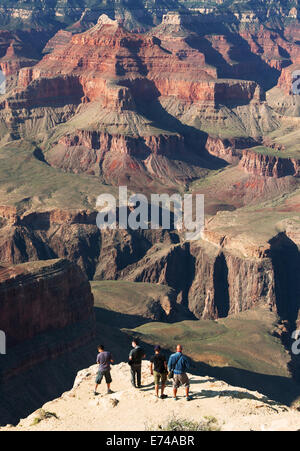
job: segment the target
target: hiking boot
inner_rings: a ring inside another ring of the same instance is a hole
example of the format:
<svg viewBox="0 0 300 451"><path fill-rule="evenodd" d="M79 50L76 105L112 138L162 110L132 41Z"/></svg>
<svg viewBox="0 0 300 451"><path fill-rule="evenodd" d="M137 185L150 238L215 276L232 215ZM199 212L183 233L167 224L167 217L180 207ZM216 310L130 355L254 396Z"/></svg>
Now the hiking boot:
<svg viewBox="0 0 300 451"><path fill-rule="evenodd" d="M159 397L162 399L166 399L168 396L164 394L163 394Z"/></svg>
<svg viewBox="0 0 300 451"><path fill-rule="evenodd" d="M178 398L177 397L173 397L173 400L176 401L177 401Z"/></svg>
<svg viewBox="0 0 300 451"><path fill-rule="evenodd" d="M98 392L94 391L94 396L98 396L100 394Z"/></svg>
<svg viewBox="0 0 300 451"><path fill-rule="evenodd" d="M114 392L110 389L108 389L107 392L107 394L113 394Z"/></svg>
<svg viewBox="0 0 300 451"><path fill-rule="evenodd" d="M189 396L187 396L186 399L188 401L190 401L192 398Z"/></svg>

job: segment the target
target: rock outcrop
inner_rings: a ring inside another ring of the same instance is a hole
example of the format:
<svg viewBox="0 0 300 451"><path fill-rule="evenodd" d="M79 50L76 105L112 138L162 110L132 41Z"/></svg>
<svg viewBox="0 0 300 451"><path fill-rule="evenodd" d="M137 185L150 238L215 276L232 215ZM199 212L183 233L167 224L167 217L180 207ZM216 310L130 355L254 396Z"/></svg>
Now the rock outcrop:
<svg viewBox="0 0 300 451"><path fill-rule="evenodd" d="M56 210L18 215L9 207L2 207L1 218L2 216L2 224L0 244L0 261L10 264L18 264L38 260L46 260L60 257L69 259L79 264L82 269L91 279L95 271L95 263L99 255L100 243L101 243L99 230L96 225L96 213L88 211Z"/></svg>
<svg viewBox="0 0 300 451"><path fill-rule="evenodd" d="M86 362L82 355L84 346L92 342L95 335L95 322L93 306L93 298L90 285L86 277L77 265L64 259L58 260L32 262L14 266L1 263L0 268L0 329L6 334L6 354L1 356L0 389L1 396L0 417L0 424L4 422L13 422L37 403L57 395L68 386L69 373L79 368L80 363ZM55 368L59 368L63 361L65 368L55 372ZM39 374L39 383L36 378ZM32 395L33 386L35 391Z"/></svg>
<svg viewBox="0 0 300 451"><path fill-rule="evenodd" d="M114 185L127 185L129 180L131 187L144 187L146 179L150 184L157 183L168 185L183 184L205 172L201 167L199 157L195 156L194 162L183 137L178 134L169 134L165 132L158 134L148 135L139 134L129 135L109 132L77 130L72 134L61 137L56 144L45 153L46 160L54 167L60 168L67 172L80 173L85 173L98 176L104 179L106 183ZM190 164L185 160L189 158Z"/></svg>
<svg viewBox="0 0 300 451"><path fill-rule="evenodd" d="M217 138L210 136L207 139L205 147L208 152L212 155L224 160L230 164L234 164L238 162L241 158L243 149L255 146L257 143L254 139L248 138L241 138L225 139Z"/></svg>
<svg viewBox="0 0 300 451"><path fill-rule="evenodd" d="M37 39L41 39L40 33L29 32L21 33L10 31L0 30L0 68L6 76L17 75L20 69L24 67L29 67L34 65L38 62L40 47L38 46L33 49L32 42Z"/></svg>
<svg viewBox="0 0 300 451"><path fill-rule="evenodd" d="M125 362L114 366L112 372L114 394L104 395L101 388L101 394L96 398L91 394L91 390L97 370L97 364L78 372L73 388L58 398L45 404L42 408L33 412L26 418L22 419L16 427L8 426L1 428L1 432L8 431L57 431L96 430L113 431L136 430L140 431L149 430L157 431L163 429L174 418L182 421L187 420L198 426L198 430L246 431L253 430L261 431L298 430L299 412L269 398L261 393L230 385L213 377L191 375L193 402L187 403L180 391L176 404L172 399L171 386L167 386L166 391L168 398L163 400L154 397L153 392L148 389L139 391L129 387L130 382L130 368ZM148 368L149 362L144 363L142 375L142 384L148 387L153 383L153 378L149 373ZM159 420L154 413L159 409L160 413ZM193 389L200 384L201 390ZM137 417L136 408L140 412Z"/></svg>
<svg viewBox="0 0 300 451"><path fill-rule="evenodd" d="M207 239L183 245L179 244L168 247L157 247L148 251L144 258L139 261L138 265L132 265L126 268L121 274L122 279L138 282L147 282L164 284L172 287L177 292L177 301L188 308L197 318L208 319L220 318L253 308L259 304L265 304L276 309L276 304L274 283L275 277L270 255L251 255L246 257L235 250L215 244L211 239Z"/></svg>
<svg viewBox="0 0 300 451"><path fill-rule="evenodd" d="M22 70L19 77L19 87L24 89L36 80L42 80L51 90L51 77L60 75L63 85L69 86L68 78L76 77L81 85L84 99L91 101L98 99L111 89L109 79L119 80L119 84L128 86L135 98L142 93L152 99L158 96L176 96L181 99L191 102L211 101L219 103L247 102L253 99L258 100L262 99L262 94L255 82L231 80L217 81L209 66L205 62L205 57L201 52L188 48L189 52L182 49L184 55L168 51L163 48L159 39L150 35L141 35L128 32L115 22L103 21L101 16L96 26L82 34L74 35L69 43L56 49L33 68ZM38 89L30 90L30 95L38 98Z"/></svg>
<svg viewBox="0 0 300 451"><path fill-rule="evenodd" d="M0 308L1 314L0 327L6 334L8 349L27 340L31 340L37 335L50 330L63 329L68 326L89 319L93 316L93 299L89 284L79 267L65 260L36 262L13 266L2 266L0 272Z"/></svg>
<svg viewBox="0 0 300 451"><path fill-rule="evenodd" d="M300 160L293 158L283 157L266 153L262 153L254 151L248 150L244 150L240 163L240 166L248 172L248 173L260 176L274 177L278 178L288 176L292 176L299 177L300 173Z"/></svg>
<svg viewBox="0 0 300 451"><path fill-rule="evenodd" d="M274 281L274 277L272 265L270 258L245 258L237 252L224 249L219 249L204 241L192 246L191 252L195 259L195 278L191 286L189 293L189 308L197 317L201 317L205 319L211 319L219 317L226 317L233 314L253 308L259 304L265 304L271 307L275 305Z"/></svg>
<svg viewBox="0 0 300 451"><path fill-rule="evenodd" d="M145 34L128 32L118 21L102 14L92 29L76 34L76 27L67 31L59 31L49 42L44 51L46 55L37 65L19 70L17 88L11 90L0 105L2 118L7 125L3 132L6 140L17 137L35 138L38 129L45 161L58 168L77 173L83 172L101 177L106 183L118 185L127 181L133 188L140 187L145 179L148 186L156 186L156 181L171 188L186 184L206 173L201 168L217 169L226 163L238 162L238 146L225 143L224 147L218 139L228 135L228 129L233 129L232 138L248 135L256 138L277 128L280 122L264 102L264 91L257 82L263 81L256 76L250 81L249 68L258 67L262 61L259 56L264 34L268 35L271 45L265 44L264 59L274 51L277 58L285 41L278 35L271 36L260 27L258 43L249 31L244 36L237 34L230 38L225 34L208 34L204 36L190 30L195 17L168 14L161 24ZM271 64L264 63L263 74L268 78ZM56 127L66 121L66 127ZM295 48L292 44L285 51Z"/></svg>
<svg viewBox="0 0 300 451"><path fill-rule="evenodd" d="M206 102L225 103L248 102L252 100L260 100L264 97L258 85L251 81L229 80L216 80L216 72L205 62L205 55L182 40L178 43L171 41L167 49L163 47L164 42L154 36L129 33L115 21L111 21L107 16L101 16L96 26L84 33L70 37L65 34L58 37L48 47L54 46L54 50L33 68L23 69L19 75L19 91L15 95L16 99L23 99L23 103L27 101L31 104L49 101L50 93L55 97L78 97L79 91L84 102L109 98L116 88L109 80L114 80L119 85L128 87L134 98L146 97L152 99L162 96L174 96L188 102ZM11 101L5 105L17 108L18 103Z"/></svg>
<svg viewBox="0 0 300 451"><path fill-rule="evenodd" d="M64 30L59 30L47 43L43 50L43 53L48 54L46 53L50 53L55 49L56 49L60 47L63 47L69 43L72 37L72 32Z"/></svg>

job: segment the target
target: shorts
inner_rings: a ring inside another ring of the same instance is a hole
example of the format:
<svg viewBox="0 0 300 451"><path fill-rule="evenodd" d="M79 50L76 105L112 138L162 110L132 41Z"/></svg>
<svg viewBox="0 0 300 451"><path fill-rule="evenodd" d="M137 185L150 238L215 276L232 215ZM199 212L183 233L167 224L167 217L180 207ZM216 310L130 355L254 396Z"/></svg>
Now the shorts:
<svg viewBox="0 0 300 451"><path fill-rule="evenodd" d="M161 382L164 386L167 380L167 373L160 373L156 371L153 372L154 377L154 381L155 385L159 385L161 379Z"/></svg>
<svg viewBox="0 0 300 451"><path fill-rule="evenodd" d="M183 386L187 388L190 384L189 379L186 373L181 373L183 374L174 374L173 383L173 388L177 389L178 388L183 385Z"/></svg>
<svg viewBox="0 0 300 451"><path fill-rule="evenodd" d="M105 380L107 384L110 384L112 381L111 374L110 370L105 370L107 371L98 371L96 378L96 385L101 384L103 377L105 377Z"/></svg>

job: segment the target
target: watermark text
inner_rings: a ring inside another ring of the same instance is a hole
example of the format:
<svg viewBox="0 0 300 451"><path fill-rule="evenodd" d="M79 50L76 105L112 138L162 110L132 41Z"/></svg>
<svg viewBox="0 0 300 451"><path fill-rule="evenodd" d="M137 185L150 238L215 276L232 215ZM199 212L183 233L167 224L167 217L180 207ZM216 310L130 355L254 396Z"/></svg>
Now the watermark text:
<svg viewBox="0 0 300 451"><path fill-rule="evenodd" d="M293 95L300 95L300 70L297 70L292 73L292 91Z"/></svg>
<svg viewBox="0 0 300 451"><path fill-rule="evenodd" d="M2 70L0 70L0 95L2 95L6 94L6 76L4 74Z"/></svg>
<svg viewBox="0 0 300 451"><path fill-rule="evenodd" d="M0 354L4 355L5 353L6 355L6 336L5 332L4 332L0 330Z"/></svg>
<svg viewBox="0 0 300 451"><path fill-rule="evenodd" d="M96 205L98 212L96 222L99 229L125 229L129 228L133 230L141 229L145 230L150 229L160 229L167 230L176 229L179 231L185 231L185 240L192 240L199 239L204 226L204 195L200 194L193 195L189 194L181 195L177 193L171 195L167 194L151 194L149 202L144 194L133 194L128 199L128 191L126 186L119 186L119 201L111 194L101 194L97 199Z"/></svg>

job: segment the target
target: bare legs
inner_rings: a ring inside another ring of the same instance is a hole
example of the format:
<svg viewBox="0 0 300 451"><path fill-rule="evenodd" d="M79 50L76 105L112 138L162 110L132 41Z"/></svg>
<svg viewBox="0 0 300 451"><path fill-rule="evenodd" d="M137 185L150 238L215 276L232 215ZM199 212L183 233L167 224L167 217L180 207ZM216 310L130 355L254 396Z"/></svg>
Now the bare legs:
<svg viewBox="0 0 300 451"><path fill-rule="evenodd" d="M177 388L173 388L173 397L176 398L177 396L177 390L178 390ZM189 387L187 387L185 389L187 399L189 396Z"/></svg>
<svg viewBox="0 0 300 451"><path fill-rule="evenodd" d="M107 388L109 392L110 388L111 384L109 384L111 383L107 384ZM96 384L95 388L95 392L97 392L97 389L99 384Z"/></svg>
<svg viewBox="0 0 300 451"><path fill-rule="evenodd" d="M159 397L159 385L155 385L155 392L157 397ZM164 394L165 384L162 384L161 387L161 396L165 395Z"/></svg>

